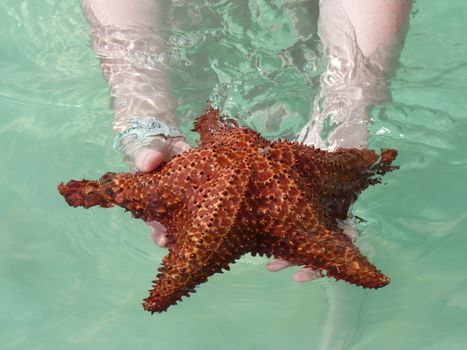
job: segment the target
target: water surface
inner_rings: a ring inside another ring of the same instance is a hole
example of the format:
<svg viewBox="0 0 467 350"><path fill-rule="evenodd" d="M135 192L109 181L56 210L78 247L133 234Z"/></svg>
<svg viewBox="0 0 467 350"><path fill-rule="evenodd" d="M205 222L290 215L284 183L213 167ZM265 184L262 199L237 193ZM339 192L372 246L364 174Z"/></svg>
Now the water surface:
<svg viewBox="0 0 467 350"><path fill-rule="evenodd" d="M291 269L273 275L264 269L265 259L244 256L227 274L215 276L192 296L165 314L150 316L140 306L164 252L147 239L147 227L118 210L89 210L69 208L55 190L58 183L71 178L95 178L108 170L126 170L119 154L112 150L110 96L89 43L89 29L77 1L24 1L4 0L0 5L0 160L0 342L2 349L220 349L424 349L467 349L467 258L467 189L466 183L467 159L467 103L465 98L467 71L466 2L458 0L443 2L416 1L398 73L392 84L393 100L374 109L370 146L398 148L400 170L385 176L384 185L368 189L356 203L353 213L367 220L359 224L359 246L393 281L388 287L370 292L338 281L324 280L300 285L293 282ZM179 116L185 133L209 97L222 106L226 113L241 114L245 123L271 137L287 137L297 132L309 116L311 103L318 90L317 80L325 64L312 21L303 21L303 16L316 16L315 7L299 1L176 1L168 14L175 26L163 32L170 47L168 66L172 75Z"/></svg>

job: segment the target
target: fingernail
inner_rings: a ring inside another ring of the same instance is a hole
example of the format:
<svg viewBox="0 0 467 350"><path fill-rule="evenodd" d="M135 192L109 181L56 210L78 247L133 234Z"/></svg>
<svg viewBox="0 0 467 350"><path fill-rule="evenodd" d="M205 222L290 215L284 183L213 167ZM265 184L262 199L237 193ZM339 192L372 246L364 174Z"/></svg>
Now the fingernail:
<svg viewBox="0 0 467 350"><path fill-rule="evenodd" d="M161 235L158 240L157 243L160 247L166 247L167 243L167 239L165 235Z"/></svg>
<svg viewBox="0 0 467 350"><path fill-rule="evenodd" d="M266 265L267 269L272 272L277 272L288 267L292 266L293 264L287 261L280 259L274 259Z"/></svg>
<svg viewBox="0 0 467 350"><path fill-rule="evenodd" d="M294 278L296 282L301 283L307 282L318 278L318 274L314 270L308 269L298 270L294 275Z"/></svg>
<svg viewBox="0 0 467 350"><path fill-rule="evenodd" d="M157 151L149 149L143 149L135 156L135 165L137 169L143 172L147 172L155 169L158 165L162 163L163 157L161 153Z"/></svg>

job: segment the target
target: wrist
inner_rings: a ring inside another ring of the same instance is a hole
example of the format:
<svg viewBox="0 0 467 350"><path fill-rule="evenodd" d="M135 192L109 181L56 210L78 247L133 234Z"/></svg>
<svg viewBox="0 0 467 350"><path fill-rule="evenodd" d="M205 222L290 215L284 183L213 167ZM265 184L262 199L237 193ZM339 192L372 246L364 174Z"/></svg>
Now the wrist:
<svg viewBox="0 0 467 350"><path fill-rule="evenodd" d="M164 161L168 161L175 155L183 152L189 148L180 130L173 126L158 118L157 117L135 117L129 120L126 128L121 131L115 138L114 143L114 148L120 150L124 155L125 162L133 169L135 168L135 160L143 152L147 153L156 152L160 153Z"/></svg>
<svg viewBox="0 0 467 350"><path fill-rule="evenodd" d="M180 129L167 123L163 120L157 117L141 116L135 116L128 120L128 127L122 131L115 137L113 145L115 149L120 149L120 143L127 137L134 134L138 140L143 143L148 139L151 143L151 137L160 136L167 139L170 138L175 138L182 137L182 133Z"/></svg>

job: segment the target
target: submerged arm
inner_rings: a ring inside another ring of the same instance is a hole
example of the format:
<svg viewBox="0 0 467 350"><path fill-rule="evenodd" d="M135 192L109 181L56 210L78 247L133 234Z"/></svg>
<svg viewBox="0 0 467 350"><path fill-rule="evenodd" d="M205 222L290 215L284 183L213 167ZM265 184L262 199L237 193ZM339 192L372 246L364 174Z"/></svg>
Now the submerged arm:
<svg viewBox="0 0 467 350"><path fill-rule="evenodd" d="M102 71L110 87L112 98L112 108L115 114L114 127L115 132L121 132L131 127L131 120L156 117L170 126L176 126L175 111L166 70L167 48L165 42L159 33L163 8L161 1L147 0L82 0L83 10L92 28L93 47L101 62ZM137 169L145 171L151 170L166 158L185 149L187 145L182 138L178 138L165 140L162 136L150 137L141 142L136 139L135 134L122 139L120 147L124 152L128 163L133 167L135 161Z"/></svg>
<svg viewBox="0 0 467 350"><path fill-rule="evenodd" d="M365 148L368 143L368 130L371 108L375 105L389 99L389 81L394 73L399 55L412 0L320 0L320 11L318 29L328 60L328 65L320 80L320 94L316 97L311 118L299 133L298 142L324 149L335 150L339 147L346 148ZM317 277L317 273L310 269L302 269L295 274L294 278L299 282L308 281ZM269 263L267 267L272 271L278 271L292 265L290 262L279 259Z"/></svg>
<svg viewBox="0 0 467 350"><path fill-rule="evenodd" d="M321 90L315 101L312 116L309 123L301 130L299 141L325 149L333 150L339 147L349 147L364 148L368 144L368 126L372 106L390 99L389 82L395 70L405 32L405 27L412 0L379 0L375 1L355 0L320 0L319 32L328 60L328 67L320 80Z"/></svg>

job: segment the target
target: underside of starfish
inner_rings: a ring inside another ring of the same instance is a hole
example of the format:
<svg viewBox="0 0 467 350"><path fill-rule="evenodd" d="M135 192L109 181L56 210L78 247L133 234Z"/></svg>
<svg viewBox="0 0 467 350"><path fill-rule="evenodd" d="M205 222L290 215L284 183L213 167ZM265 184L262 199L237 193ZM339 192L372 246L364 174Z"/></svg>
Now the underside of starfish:
<svg viewBox="0 0 467 350"><path fill-rule="evenodd" d="M196 120L194 130L200 133L200 146L171 159L152 173L107 173L98 181L73 181L59 185L59 191L70 205L88 208L96 205L106 208L118 205L131 212L134 217L149 221L158 220L166 229L169 252L164 258L153 287L143 304L145 309L151 312L162 312L193 291L196 286L207 281L208 277L225 269L243 255L249 253L284 259L296 264L317 270L323 275L367 288L379 288L389 283L389 279L370 263L338 225L338 221L347 218L349 207L364 189L381 181L378 177L396 168L390 164L397 156L396 150L382 150L380 156L371 150L345 149L329 152L300 144L283 141L270 142L251 129L237 127L236 122L220 116L218 110L208 107L203 115Z"/></svg>

